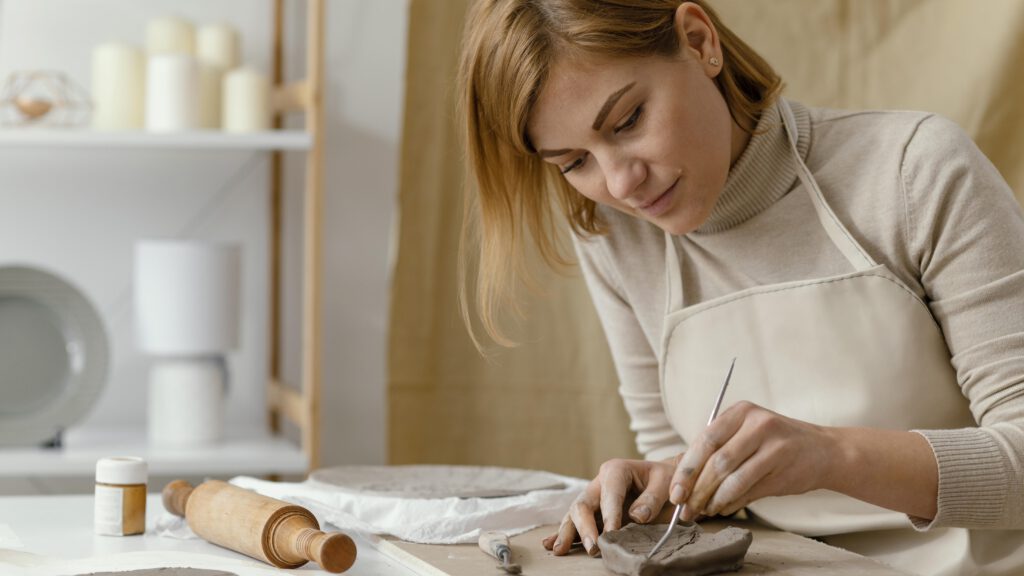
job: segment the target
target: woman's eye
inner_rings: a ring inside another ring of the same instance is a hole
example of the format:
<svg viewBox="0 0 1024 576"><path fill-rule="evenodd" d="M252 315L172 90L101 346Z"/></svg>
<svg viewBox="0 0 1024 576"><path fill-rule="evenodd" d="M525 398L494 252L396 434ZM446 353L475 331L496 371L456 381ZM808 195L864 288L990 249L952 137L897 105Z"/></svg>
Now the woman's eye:
<svg viewBox="0 0 1024 576"><path fill-rule="evenodd" d="M636 125L642 112L642 106L638 106L627 120L621 125L615 128L613 132L617 133L621 131L629 129Z"/></svg>
<svg viewBox="0 0 1024 576"><path fill-rule="evenodd" d="M579 157L573 161L569 164L561 168L561 173L564 175L582 166L585 160L586 155Z"/></svg>

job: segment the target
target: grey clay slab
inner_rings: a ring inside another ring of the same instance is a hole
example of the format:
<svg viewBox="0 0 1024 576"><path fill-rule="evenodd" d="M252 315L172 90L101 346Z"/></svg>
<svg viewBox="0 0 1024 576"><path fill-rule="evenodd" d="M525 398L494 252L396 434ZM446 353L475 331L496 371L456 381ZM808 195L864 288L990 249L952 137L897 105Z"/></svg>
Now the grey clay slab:
<svg viewBox="0 0 1024 576"><path fill-rule="evenodd" d="M328 468L314 471L309 477L312 481L346 491L367 495L407 498L486 498L515 496L541 490L565 488L565 484L554 474L540 471L494 467L472 466L410 465L406 466L345 466Z"/></svg>

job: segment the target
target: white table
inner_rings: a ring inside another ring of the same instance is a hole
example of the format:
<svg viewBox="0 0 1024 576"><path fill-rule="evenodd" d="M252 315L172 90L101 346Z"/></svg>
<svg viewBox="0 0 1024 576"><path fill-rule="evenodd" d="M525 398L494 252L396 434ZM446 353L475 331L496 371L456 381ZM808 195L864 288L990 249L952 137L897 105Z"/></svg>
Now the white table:
<svg viewBox="0 0 1024 576"><path fill-rule="evenodd" d="M5 556L10 557L19 553L30 553L54 559L75 559L135 552L177 552L213 555L220 558L244 560L245 556L200 540L182 540L156 535L153 528L163 509L159 494L150 494L147 501L147 533L139 536L117 537L95 535L93 531L93 497L88 495L34 496L0 496L0 574L20 574L21 570L5 563ZM370 541L356 537L358 552L356 564L344 574L355 576L383 575L415 576L414 572L381 554ZM308 564L297 571L280 571L316 575L329 574L314 565Z"/></svg>

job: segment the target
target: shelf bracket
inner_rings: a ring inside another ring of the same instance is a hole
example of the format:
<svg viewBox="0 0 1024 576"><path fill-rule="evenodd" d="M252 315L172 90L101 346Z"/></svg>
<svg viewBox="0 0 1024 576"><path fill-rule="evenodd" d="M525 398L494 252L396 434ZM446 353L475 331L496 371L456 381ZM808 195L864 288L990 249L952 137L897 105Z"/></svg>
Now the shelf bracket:
<svg viewBox="0 0 1024 576"><path fill-rule="evenodd" d="M275 113L299 112L309 110L310 102L309 83L305 80L301 80L290 84L275 86L272 92L271 99L271 107Z"/></svg>

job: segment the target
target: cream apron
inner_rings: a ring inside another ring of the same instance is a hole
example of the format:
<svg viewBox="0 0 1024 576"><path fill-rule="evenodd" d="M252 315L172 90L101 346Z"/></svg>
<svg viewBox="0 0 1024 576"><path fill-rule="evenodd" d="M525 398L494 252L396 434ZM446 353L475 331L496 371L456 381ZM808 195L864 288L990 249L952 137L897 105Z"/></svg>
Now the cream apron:
<svg viewBox="0 0 1024 576"><path fill-rule="evenodd" d="M944 339L927 306L883 265L876 264L832 212L796 147L796 123L788 103L779 101L799 177L828 236L852 266L852 271L841 276L760 286L683 308L681 266L674 238L666 233L668 294L661 354L661 395L668 418L687 445L703 431L708 412L733 357L738 361L723 405L746 400L793 418L825 426L855 426L907 430L977 426L960 391ZM757 518L782 529L829 540L911 571L926 574L962 574L979 564L976 549L979 530L939 529L924 533L914 531L908 517L831 491L820 490L801 495L761 499L748 507ZM988 531L989 536L1014 537L1019 542L1024 532Z"/></svg>

